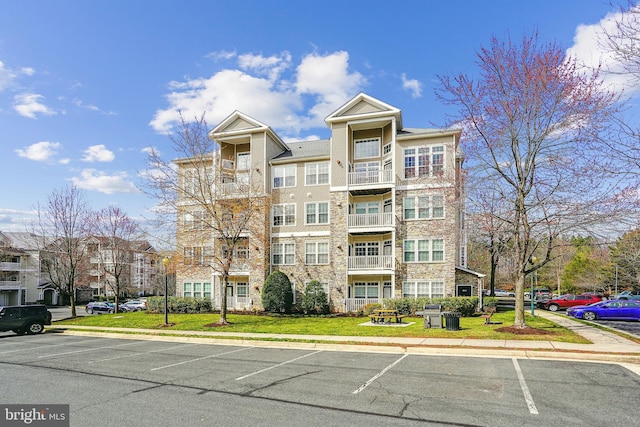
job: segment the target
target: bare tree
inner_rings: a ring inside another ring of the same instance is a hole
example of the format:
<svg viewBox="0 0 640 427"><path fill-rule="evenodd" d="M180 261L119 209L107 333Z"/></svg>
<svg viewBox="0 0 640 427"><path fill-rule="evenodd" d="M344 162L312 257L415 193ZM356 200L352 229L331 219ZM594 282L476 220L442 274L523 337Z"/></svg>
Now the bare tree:
<svg viewBox="0 0 640 427"><path fill-rule="evenodd" d="M100 248L95 255L100 258L100 265L105 278L105 282L115 295L115 311L118 312L121 293L131 285L130 280L134 254L139 250L139 228L135 221L118 207L111 206L96 213L93 223L95 228L92 237L98 240Z"/></svg>
<svg viewBox="0 0 640 427"><path fill-rule="evenodd" d="M91 230L93 215L86 202L84 194L76 186L70 186L60 190L55 190L49 195L46 209L37 208L37 226L42 236L50 236L44 239L42 249L45 255L41 267L51 284L70 299L71 315L76 317L75 295L77 280L89 267L86 240Z"/></svg>
<svg viewBox="0 0 640 427"><path fill-rule="evenodd" d="M253 251L262 253L267 244L265 226L269 208L269 198L262 188L253 184L251 169L241 176L222 170L218 144L208 137L207 126L204 115L190 122L181 117L178 131L169 136L178 159L171 162L164 160L156 149L148 155L148 187L153 195L160 200L162 210L160 218L169 223L175 223L176 219L181 222L176 228L180 262L176 262L176 270L188 274L195 269L207 268L221 279L219 284L220 306L219 324L227 324L227 289L230 273L235 263L248 261L250 239Z"/></svg>
<svg viewBox="0 0 640 427"><path fill-rule="evenodd" d="M469 161L469 181L482 182L511 205L509 215L502 218L508 226L516 269L516 312L514 326L525 328L524 292L526 277L551 260L557 237L572 232L594 232L595 227L619 218L625 202L629 200L623 193L635 194L622 182L619 167L602 154L602 134L608 131L618 97L603 89L597 70L589 75L581 73L574 59L565 57L565 50L554 43L542 44L536 35L523 38L521 45L509 39L504 43L493 37L489 48L482 48L478 55L479 78L475 80L467 75L439 76L440 87L437 91L438 99L461 108L453 120L462 123L466 133L463 142Z"/></svg>

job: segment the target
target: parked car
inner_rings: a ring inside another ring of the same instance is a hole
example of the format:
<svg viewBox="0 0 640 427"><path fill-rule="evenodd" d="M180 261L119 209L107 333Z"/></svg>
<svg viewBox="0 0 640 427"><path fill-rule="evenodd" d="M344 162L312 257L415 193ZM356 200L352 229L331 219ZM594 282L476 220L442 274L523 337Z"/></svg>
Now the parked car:
<svg viewBox="0 0 640 427"><path fill-rule="evenodd" d="M613 297L612 298L612 299L625 300L636 300L640 301L640 293L637 291L624 291L619 294Z"/></svg>
<svg viewBox="0 0 640 427"><path fill-rule="evenodd" d="M131 311L139 311L146 310L147 308L146 301L142 300L132 300L124 303L123 305Z"/></svg>
<svg viewBox="0 0 640 427"><path fill-rule="evenodd" d="M508 291L500 289L495 289L494 291L494 295L497 297L515 297L515 293L511 291Z"/></svg>
<svg viewBox="0 0 640 427"><path fill-rule="evenodd" d="M0 331L12 331L20 335L25 333L30 334L43 333L45 324L50 326L52 315L44 305L19 305L17 306L6 306L0 307Z"/></svg>
<svg viewBox="0 0 640 427"><path fill-rule="evenodd" d="M85 307L85 311L89 314L95 314L93 313L101 314L106 313L110 314L115 312L115 304L110 302L89 302ZM119 311L123 312L132 311L123 304L119 304Z"/></svg>
<svg viewBox="0 0 640 427"><path fill-rule="evenodd" d="M635 320L640 321L640 301L630 300L608 300L599 302L585 306L578 306L572 307L567 310L567 314L572 317L580 319L589 320L601 319L606 320Z"/></svg>
<svg viewBox="0 0 640 427"><path fill-rule="evenodd" d="M558 310L580 305L587 305L601 301L603 299L596 295L583 294L581 295L567 294L545 301L540 301L537 303L538 307L546 309L550 311L558 311Z"/></svg>

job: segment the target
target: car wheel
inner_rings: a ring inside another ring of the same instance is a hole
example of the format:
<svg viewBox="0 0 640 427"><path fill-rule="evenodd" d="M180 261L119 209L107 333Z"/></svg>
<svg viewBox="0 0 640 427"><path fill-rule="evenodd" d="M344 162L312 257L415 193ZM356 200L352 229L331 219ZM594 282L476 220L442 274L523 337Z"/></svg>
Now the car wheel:
<svg viewBox="0 0 640 427"><path fill-rule="evenodd" d="M44 325L41 323L30 323L27 327L26 329L27 333L31 335L41 333L44 331Z"/></svg>
<svg viewBox="0 0 640 427"><path fill-rule="evenodd" d="M597 317L595 313L590 311L587 311L583 313L583 319L591 321L596 319Z"/></svg>
<svg viewBox="0 0 640 427"><path fill-rule="evenodd" d="M551 304L550 306L549 304L548 310L554 312L558 311L559 307L559 306L555 304Z"/></svg>
<svg viewBox="0 0 640 427"><path fill-rule="evenodd" d="M91 308L86 310L88 314L93 314L94 312L95 311Z"/></svg>
<svg viewBox="0 0 640 427"><path fill-rule="evenodd" d="M25 332L23 330L19 329L16 329L12 331L18 335L23 335Z"/></svg>
<svg viewBox="0 0 640 427"><path fill-rule="evenodd" d="M109 309L108 312L109 314L113 314L114 312L114 310L113 309Z"/></svg>

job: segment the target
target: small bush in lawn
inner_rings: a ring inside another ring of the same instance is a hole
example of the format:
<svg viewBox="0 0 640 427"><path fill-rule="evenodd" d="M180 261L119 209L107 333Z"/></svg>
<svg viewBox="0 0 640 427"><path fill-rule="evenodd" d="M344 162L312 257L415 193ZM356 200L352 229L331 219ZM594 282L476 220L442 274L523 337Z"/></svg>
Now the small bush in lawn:
<svg viewBox="0 0 640 427"><path fill-rule="evenodd" d="M290 314L293 302L293 295L291 283L287 275L279 271L275 271L267 277L262 290L262 304L266 312Z"/></svg>
<svg viewBox="0 0 640 427"><path fill-rule="evenodd" d="M213 311L210 299L185 297L175 297L171 296L168 297L167 310L171 313L179 313L183 314L188 313L207 313ZM147 299L147 313L164 313L164 297L151 297Z"/></svg>
<svg viewBox="0 0 640 427"><path fill-rule="evenodd" d="M328 314L330 309L328 301L328 297L321 284L316 279L307 284L302 300L301 304L303 311L307 314Z"/></svg>

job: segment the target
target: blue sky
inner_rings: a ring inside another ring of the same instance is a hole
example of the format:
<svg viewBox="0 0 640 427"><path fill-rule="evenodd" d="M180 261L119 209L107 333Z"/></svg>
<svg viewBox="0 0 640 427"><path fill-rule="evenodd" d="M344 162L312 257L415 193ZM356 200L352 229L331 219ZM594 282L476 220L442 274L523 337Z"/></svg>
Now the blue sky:
<svg viewBox="0 0 640 427"><path fill-rule="evenodd" d="M403 110L403 124L408 127L443 126L446 114L456 112L436 102L433 90L437 75L464 72L474 74L475 53L494 36L520 38L537 30L543 41L556 41L587 62L599 61L596 31L615 12L606 0L466 1L287 1L220 1L25 0L0 2L0 148L3 160L0 169L0 231L24 231L38 204L45 206L49 194L71 183L86 191L90 203L96 210L115 204L143 224L155 202L139 191L147 149L155 146L168 160L173 157L167 135L180 109L188 118L205 113L211 129L236 109L272 126L284 140L323 138L329 135L322 119L357 93L365 92Z"/></svg>

